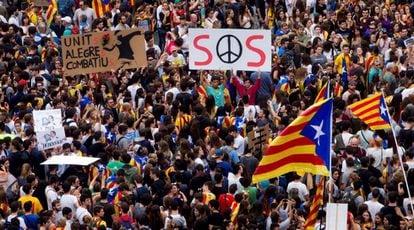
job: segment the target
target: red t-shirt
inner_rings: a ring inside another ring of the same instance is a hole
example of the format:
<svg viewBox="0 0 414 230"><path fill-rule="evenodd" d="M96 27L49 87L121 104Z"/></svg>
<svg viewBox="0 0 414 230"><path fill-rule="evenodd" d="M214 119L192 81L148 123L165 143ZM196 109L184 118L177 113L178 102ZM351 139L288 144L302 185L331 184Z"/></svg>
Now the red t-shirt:
<svg viewBox="0 0 414 230"><path fill-rule="evenodd" d="M226 210L227 208L231 208L231 204L232 204L234 200L234 196L232 194L228 193L224 194L221 194L219 197L219 198L220 212L221 213L223 214Z"/></svg>

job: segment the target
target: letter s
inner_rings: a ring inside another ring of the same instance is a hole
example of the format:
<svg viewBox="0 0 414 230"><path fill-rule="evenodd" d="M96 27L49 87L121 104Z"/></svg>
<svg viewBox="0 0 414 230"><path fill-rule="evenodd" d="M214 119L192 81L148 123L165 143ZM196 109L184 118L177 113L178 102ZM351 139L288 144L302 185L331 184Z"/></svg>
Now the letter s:
<svg viewBox="0 0 414 230"><path fill-rule="evenodd" d="M252 46L251 43L253 40L262 39L265 37L262 35L255 35L248 37L248 39L246 41L246 45L248 49L256 53L260 56L260 60L257 62L249 62L248 61L247 66L252 67L258 67L262 66L265 62L266 55L265 54L263 51L257 48Z"/></svg>
<svg viewBox="0 0 414 230"><path fill-rule="evenodd" d="M196 61L195 60L194 65L198 66L207 65L211 63L212 59L213 58L211 53L207 48L202 46L198 44L199 40L205 39L209 39L211 37L208 35L200 35L195 38L193 42L194 43L194 47L199 50L205 52L207 56L207 59L204 61Z"/></svg>

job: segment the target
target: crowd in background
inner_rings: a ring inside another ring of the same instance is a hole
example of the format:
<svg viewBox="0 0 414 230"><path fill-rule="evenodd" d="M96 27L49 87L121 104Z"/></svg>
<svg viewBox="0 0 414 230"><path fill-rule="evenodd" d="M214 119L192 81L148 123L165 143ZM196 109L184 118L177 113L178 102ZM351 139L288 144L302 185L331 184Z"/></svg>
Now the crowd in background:
<svg viewBox="0 0 414 230"><path fill-rule="evenodd" d="M272 139L313 103L321 87L330 83L334 104L331 175L324 185L324 204L317 217L316 229L325 229L327 201L348 204L347 229L413 229L412 199L408 194L414 195L414 81L414 45L412 36L414 4L407 0L367 1L357 0L191 0L159 1L151 0L113 1L57 0L57 13L51 18L46 7L36 6L35 1L3 0L0 4L0 144L0 224L5 229L279 229L303 229L319 178L310 174L299 175L294 172L252 185L252 176L270 142L264 142L261 149L249 148L247 134L268 124ZM272 72L249 72L237 70L189 70L189 28L268 29L272 31ZM64 36L118 30L141 28L144 33L148 66L140 69L118 70L93 74L70 76L65 73L60 40ZM383 92L387 102L397 143L395 143L392 130L373 131L353 115L347 106L378 92ZM33 110L61 109L66 137L65 143L59 148L39 150L34 129ZM98 161L89 166L59 165L40 165L43 161L55 155L100 157ZM98 7L107 4L104 12Z"/></svg>

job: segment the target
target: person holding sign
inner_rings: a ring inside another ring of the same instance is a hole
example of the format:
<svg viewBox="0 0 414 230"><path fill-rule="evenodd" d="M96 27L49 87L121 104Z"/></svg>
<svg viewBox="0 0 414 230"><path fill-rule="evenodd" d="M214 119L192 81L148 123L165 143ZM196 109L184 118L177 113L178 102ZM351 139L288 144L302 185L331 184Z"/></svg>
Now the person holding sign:
<svg viewBox="0 0 414 230"><path fill-rule="evenodd" d="M241 99L246 94L249 98L249 105L255 105L256 95L257 92L260 87L261 81L260 70L256 81L252 86L253 81L249 78L244 78L244 85L241 84L239 79L234 74L230 80L230 81L236 88L238 93Z"/></svg>

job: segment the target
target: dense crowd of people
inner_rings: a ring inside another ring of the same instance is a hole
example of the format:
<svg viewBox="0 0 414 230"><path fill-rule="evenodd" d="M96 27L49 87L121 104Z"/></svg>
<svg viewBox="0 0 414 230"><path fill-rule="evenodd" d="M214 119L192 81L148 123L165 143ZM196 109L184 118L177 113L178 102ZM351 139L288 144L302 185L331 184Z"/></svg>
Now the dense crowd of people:
<svg viewBox="0 0 414 230"><path fill-rule="evenodd" d="M326 229L326 203L348 203L347 229L413 229L412 196L414 192L414 45L412 36L414 5L408 0L385 1L335 0L174 0L110 0L57 0L57 13L51 18L47 7L36 6L37 1L3 0L0 4L0 73L1 77L0 112L0 226L5 229L264 229L304 229L320 176L293 172L252 185L252 176L270 142L265 140L258 148L251 148L247 134L265 126L269 127L271 139L275 137L313 103L323 85L329 84L334 102L331 175L324 185L324 203L318 213L314 229ZM272 72L249 72L237 70L189 70L189 41L188 32L190 28L268 29L272 31ZM64 36L126 29L139 28L144 32L148 66L140 69L121 69L100 73L71 76L65 73L60 39ZM384 92L392 120L393 129L372 131L368 126L355 117L347 106L378 92ZM60 148L39 150L33 119L33 110L61 109L66 140ZM88 166L40 164L54 155L99 157L99 161ZM104 10L96 8L106 4Z"/></svg>

